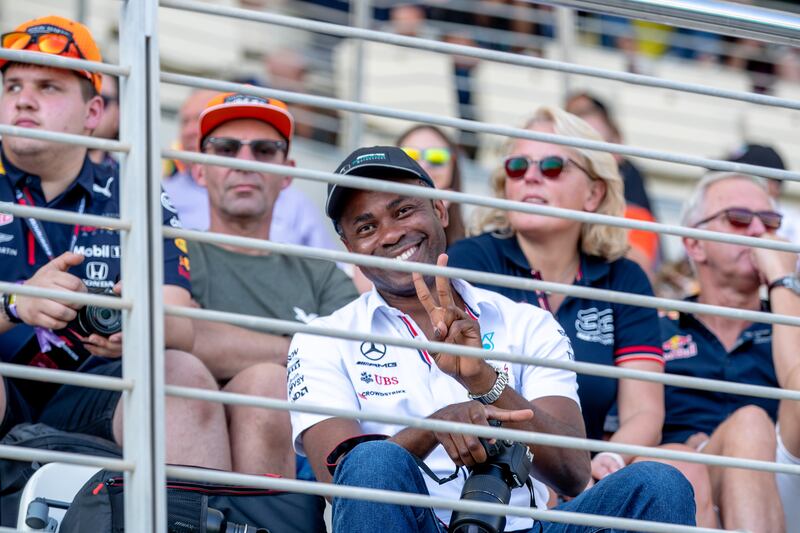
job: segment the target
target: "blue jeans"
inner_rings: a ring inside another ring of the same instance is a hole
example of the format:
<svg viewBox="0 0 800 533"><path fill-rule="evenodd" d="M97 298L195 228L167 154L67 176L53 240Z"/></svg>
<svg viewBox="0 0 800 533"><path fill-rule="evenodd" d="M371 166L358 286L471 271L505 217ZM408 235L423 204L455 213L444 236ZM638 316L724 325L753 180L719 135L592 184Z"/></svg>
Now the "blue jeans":
<svg viewBox="0 0 800 533"><path fill-rule="evenodd" d="M695 525L695 508L693 491L688 481L677 469L661 463L641 462L632 465L606 478L574 499L555 508L559 510L688 525ZM339 484L422 494L428 494L422 474L410 453L396 444L386 441L374 441L359 445L340 462L334 477L334 483ZM364 500L335 498L333 504L333 533L352 533L386 531L405 533L442 533L447 529L440 524L431 509L371 502ZM608 530L604 528L545 522L535 523L530 533L591 533Z"/></svg>

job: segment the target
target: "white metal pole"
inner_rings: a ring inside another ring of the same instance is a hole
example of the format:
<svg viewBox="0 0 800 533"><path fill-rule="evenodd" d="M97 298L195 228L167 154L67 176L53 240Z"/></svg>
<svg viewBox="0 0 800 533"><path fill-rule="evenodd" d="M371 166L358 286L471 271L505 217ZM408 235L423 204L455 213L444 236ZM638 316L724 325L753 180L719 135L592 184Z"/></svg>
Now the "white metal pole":
<svg viewBox="0 0 800 533"><path fill-rule="evenodd" d="M153 224L154 199L153 182L153 159L158 157L158 146L154 147L154 105L157 110L157 91L153 90L159 66L155 28L156 0L128 0L122 3L120 21L120 63L130 66L130 76L120 79L120 138L132 148L121 160L121 218L132 221L130 231L121 234L122 256L122 277L125 297L135 302L133 308L123 315L123 376L135 383L134 389L123 395L124 432L123 447L124 458L135 465L134 471L126 474L125 496L125 527L127 531L165 532L166 520L164 497L163 450L163 417L157 416L159 402L155 400L154 382L163 374L163 330L161 291L162 267L154 267L162 256L161 241L155 237L161 230L160 208L157 223Z"/></svg>
<svg viewBox="0 0 800 533"><path fill-rule="evenodd" d="M363 40L358 39L354 42L352 62L353 66L352 100L358 102L363 101L364 69L364 48L365 44ZM371 4L369 0L351 0L351 25L357 28L368 29L371 17ZM351 113L348 122L349 126L346 145L350 151L361 145L363 134L363 116L359 113Z"/></svg>

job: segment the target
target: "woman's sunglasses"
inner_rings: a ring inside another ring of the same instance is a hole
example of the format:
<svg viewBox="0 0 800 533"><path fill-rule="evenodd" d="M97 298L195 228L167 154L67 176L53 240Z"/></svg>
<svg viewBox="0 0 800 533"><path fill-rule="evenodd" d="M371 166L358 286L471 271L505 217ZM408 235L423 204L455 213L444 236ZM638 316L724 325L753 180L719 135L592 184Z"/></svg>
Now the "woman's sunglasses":
<svg viewBox="0 0 800 533"><path fill-rule="evenodd" d="M424 161L433 166L439 166L448 164L451 160L452 155L450 149L446 148L432 148L421 150L410 147L402 147L401 149L411 158L418 162Z"/></svg>
<svg viewBox="0 0 800 533"><path fill-rule="evenodd" d="M754 217L758 217L766 228L772 230L778 230L781 226L783 215L779 213L771 211L761 211L755 212L747 208L734 207L722 210L698 222L694 226L696 227L709 222L714 219L723 216L732 227L743 229L749 227Z"/></svg>
<svg viewBox="0 0 800 533"><path fill-rule="evenodd" d="M242 140L234 138L224 137L208 137L203 144L204 150L209 151L214 155L225 157L236 157L244 145L249 145L254 159L260 162L271 162L275 160L278 153L285 153L287 146L287 142L282 140L259 139L249 140Z"/></svg>
<svg viewBox="0 0 800 533"><path fill-rule="evenodd" d="M23 50L32 44L37 44L40 52L58 55L62 54L67 51L70 45L74 45L74 49L78 57L85 59L80 49L75 42L72 35L65 35L57 33L47 33L33 34L18 31L3 34L1 38L3 48Z"/></svg>
<svg viewBox="0 0 800 533"><path fill-rule="evenodd" d="M517 179L524 177L528 170L532 165L536 165L543 176L550 179L554 179L559 177L563 171L567 163L571 163L591 177L591 174L583 167L571 159L558 156L547 156L539 160L534 160L526 156L511 156L506 159L504 163L505 172L508 178Z"/></svg>

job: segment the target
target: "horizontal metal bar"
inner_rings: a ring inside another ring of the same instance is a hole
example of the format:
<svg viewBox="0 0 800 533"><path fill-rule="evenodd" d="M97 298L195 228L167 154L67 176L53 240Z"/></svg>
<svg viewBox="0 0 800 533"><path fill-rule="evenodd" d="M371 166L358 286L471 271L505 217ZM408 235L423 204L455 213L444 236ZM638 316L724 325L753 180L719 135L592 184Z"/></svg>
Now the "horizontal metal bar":
<svg viewBox="0 0 800 533"><path fill-rule="evenodd" d="M0 48L0 58L15 62L26 63L58 68L77 70L86 70L92 72L98 72L120 77L128 76L130 73L130 68L119 65L74 58L40 52L23 50L14 50L7 48Z"/></svg>
<svg viewBox="0 0 800 533"><path fill-rule="evenodd" d="M128 391L133 389L133 381L129 379L89 374L80 372L46 368L9 363L0 363L0 377L11 378L78 386L96 389L114 391Z"/></svg>
<svg viewBox="0 0 800 533"><path fill-rule="evenodd" d="M167 149L162 151L162 157L187 161L195 163L222 166L258 172L268 172L325 183L333 183L348 187L394 193L425 198L437 199L498 209L570 219L586 223L602 224L706 240L800 253L800 244L667 224L629 219L614 216L529 203L453 191L442 190L395 182L390 180L377 180L360 177L259 162L234 158L215 156L208 154Z"/></svg>
<svg viewBox="0 0 800 533"><path fill-rule="evenodd" d="M528 139L556 144L693 166L716 170L743 173L790 181L800 181L800 173L796 172L714 159L704 158L676 153L552 134L484 122L403 110L339 99L284 91L173 73L161 72L161 82L220 91L231 91L263 97L280 99L290 103L316 106L346 111L400 119L415 122L421 122L459 129L517 138Z"/></svg>
<svg viewBox="0 0 800 533"><path fill-rule="evenodd" d="M403 415L381 411L344 409L327 405L298 404L287 401L226 392L168 385L165 390L166 394L189 399L210 401L230 405L249 406L284 411L291 411L402 426L436 432L466 434L486 438L495 438L544 446L602 452L603 451L668 460L777 473L800 475L800 465L780 464L773 462L705 454L698 452L684 452L668 449L551 434L484 425L479 425Z"/></svg>
<svg viewBox="0 0 800 533"><path fill-rule="evenodd" d="M723 530L684 526L623 518L613 518L607 516L551 510L451 499L377 489L338 485L316 482L233 473L178 466L166 466L166 472L169 477L188 481L240 485L330 497L346 498L419 507L474 511L492 515L509 515L527 517L535 520L600 527L612 529L660 533L722 533Z"/></svg>
<svg viewBox="0 0 800 533"><path fill-rule="evenodd" d="M115 140L106 139L81 135L69 134L37 129L20 127L0 124L0 136L8 136L21 137L67 144L80 145L91 149L95 149L118 152L130 152L130 146Z"/></svg>
<svg viewBox="0 0 800 533"><path fill-rule="evenodd" d="M392 259L305 246L272 242L266 240L173 228L164 226L164 235L171 238L182 237L191 240L216 244L228 244L301 257L308 257L404 272L419 272L424 274L458 278L474 283L480 283L532 291L538 290L563 294L571 296L658 309L676 310L688 313L699 313L757 322L800 326L800 317L719 306L652 296L641 295L618 291L536 280L459 268L438 266L414 262L400 262Z"/></svg>
<svg viewBox="0 0 800 533"><path fill-rule="evenodd" d="M755 39L794 46L800 46L800 16L793 13L740 4L710 0L543 0L536 3L567 7L606 15L610 14L662 23L678 27L696 29L714 33Z"/></svg>
<svg viewBox="0 0 800 533"><path fill-rule="evenodd" d="M129 221L116 218L72 212L59 209L40 207L19 205L12 202L0 202L0 213L6 213L18 216L22 218L34 218L58 223L69 224L75 224L120 230L129 230L131 226Z"/></svg>
<svg viewBox="0 0 800 533"><path fill-rule="evenodd" d="M134 467L132 463L119 459L110 458L81 454L38 449L16 446L0 445L0 458L19 461L35 461L44 463L53 462L90 466L111 470L124 471L133 471Z"/></svg>
<svg viewBox="0 0 800 533"><path fill-rule="evenodd" d="M471 57L504 63L606 79L636 85L667 89L770 106L800 109L800 101L741 91L731 90L643 75L616 71L510 53L419 38L304 19L268 12L203 3L193 0L161 0L160 5L164 7L278 25L298 29L397 45L443 53Z"/></svg>
<svg viewBox="0 0 800 533"><path fill-rule="evenodd" d="M0 293L11 293L82 304L115 309L132 309L132 302L123 298L114 297L109 295L105 295L46 288L8 282L0 281Z"/></svg>
<svg viewBox="0 0 800 533"><path fill-rule="evenodd" d="M364 340L387 345L426 350L433 352L445 351L457 355L481 359L490 359L573 371L577 373L619 379L633 379L680 387L781 400L785 399L800 401L800 391L672 374L623 368L611 365L565 360L559 361L534 357L529 355L495 350L488 352L482 349L394 336L374 334L370 332L345 330L299 323L294 321L260 317L211 310L172 306L165 306L165 313L169 315L227 323L243 327L292 335L298 333L360 341Z"/></svg>

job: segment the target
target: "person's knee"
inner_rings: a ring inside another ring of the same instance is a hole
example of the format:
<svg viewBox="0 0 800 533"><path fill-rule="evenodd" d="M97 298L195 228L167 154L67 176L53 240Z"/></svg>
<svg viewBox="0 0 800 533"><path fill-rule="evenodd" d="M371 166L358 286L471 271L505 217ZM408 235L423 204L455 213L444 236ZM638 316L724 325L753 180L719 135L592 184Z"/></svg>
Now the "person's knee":
<svg viewBox="0 0 800 533"><path fill-rule="evenodd" d="M747 405L736 410L724 423L724 433L727 437L725 442L745 444L757 442L759 448L765 447L773 449L776 443L775 428L774 422L763 408L755 405ZM748 435L748 439L743 439L741 435Z"/></svg>
<svg viewBox="0 0 800 533"><path fill-rule="evenodd" d="M672 465L651 461L643 461L632 464L619 472L625 472L634 479L638 486L637 490L641 494L651 493L660 497L666 494L673 495L684 495L693 499L694 495L692 485L684 474Z"/></svg>
<svg viewBox="0 0 800 533"><path fill-rule="evenodd" d="M366 442L358 445L344 457L340 461L334 476L334 483L338 483L365 486L386 487L386 479L407 479L411 476L406 473L418 472L418 468L411 454L401 446L392 442L384 440Z"/></svg>
<svg viewBox="0 0 800 533"><path fill-rule="evenodd" d="M286 367L273 363L259 363L243 370L231 379L224 389L229 392L281 399L286 399Z"/></svg>
<svg viewBox="0 0 800 533"><path fill-rule="evenodd" d="M167 384L181 386L214 390L218 389L217 383L210 371L200 359L189 353L176 350L167 350L165 353L165 380Z"/></svg>

